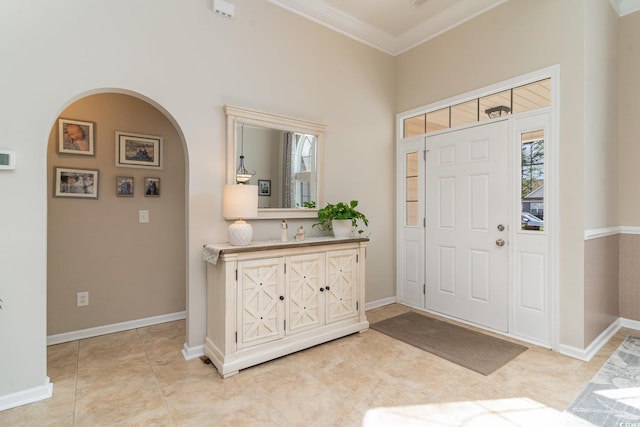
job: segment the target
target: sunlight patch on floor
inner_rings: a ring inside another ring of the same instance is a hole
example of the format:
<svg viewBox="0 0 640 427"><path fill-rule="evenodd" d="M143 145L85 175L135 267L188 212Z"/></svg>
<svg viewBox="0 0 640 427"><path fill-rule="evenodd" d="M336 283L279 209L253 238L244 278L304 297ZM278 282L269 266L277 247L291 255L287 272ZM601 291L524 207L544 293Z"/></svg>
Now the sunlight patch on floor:
<svg viewBox="0 0 640 427"><path fill-rule="evenodd" d="M377 408L367 411L363 420L363 427L402 426L424 426L455 427L490 426L494 427L507 426L534 426L538 427L543 425L582 426L590 426L591 424L565 412L560 412L528 398L512 398L493 400L457 402L382 408Z"/></svg>

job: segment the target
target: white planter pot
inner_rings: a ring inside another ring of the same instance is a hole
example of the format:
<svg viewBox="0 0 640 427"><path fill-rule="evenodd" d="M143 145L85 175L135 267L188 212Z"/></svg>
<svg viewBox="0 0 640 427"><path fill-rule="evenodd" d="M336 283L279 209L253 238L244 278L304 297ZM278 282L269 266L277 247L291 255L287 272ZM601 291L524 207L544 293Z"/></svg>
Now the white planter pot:
<svg viewBox="0 0 640 427"><path fill-rule="evenodd" d="M339 238L348 238L353 237L353 233L352 220L348 219L338 220L334 219L332 222L332 226L334 237Z"/></svg>

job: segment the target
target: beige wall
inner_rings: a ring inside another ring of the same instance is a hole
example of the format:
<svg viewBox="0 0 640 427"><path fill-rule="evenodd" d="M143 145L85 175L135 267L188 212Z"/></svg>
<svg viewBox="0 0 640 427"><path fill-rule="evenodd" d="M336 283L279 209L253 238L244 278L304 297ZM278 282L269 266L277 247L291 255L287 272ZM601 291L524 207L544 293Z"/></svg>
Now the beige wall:
<svg viewBox="0 0 640 427"><path fill-rule="evenodd" d="M594 340L620 316L619 305L619 292L618 288L620 260L619 255L619 242L621 238L616 235L592 239L585 241L585 304L585 348Z"/></svg>
<svg viewBox="0 0 640 427"><path fill-rule="evenodd" d="M590 3L579 0L541 0L533 2L526 0L511 0L504 4L398 57L397 92L396 102L398 111L403 111L443 99L556 64L560 64L560 118L560 140L554 142L560 145L560 195L561 205L559 254L560 278L560 343L582 348L584 329L584 258L583 254L584 218L584 101L585 97L584 42L584 19L581 19Z"/></svg>
<svg viewBox="0 0 640 427"><path fill-rule="evenodd" d="M585 8L584 48L585 56L585 101L584 105L585 119L585 168L584 177L585 195L584 199L585 229L591 229L618 225L618 192L611 189L617 189L618 183L618 49L619 16L607 1L590 0Z"/></svg>
<svg viewBox="0 0 640 427"><path fill-rule="evenodd" d="M640 97L640 30L640 11L620 18L619 41L619 181L618 189L619 193L620 218L619 224L624 226L640 227L640 197L637 196L640 179L640 169L637 164L640 157L640 145L637 138L640 133L640 105L638 101ZM640 321L640 237L636 234L621 234L620 239L620 317Z"/></svg>
<svg viewBox="0 0 640 427"><path fill-rule="evenodd" d="M619 154L619 181L620 225L629 226L640 226L640 197L638 197L638 182L640 182L640 170L638 166L640 157L640 120L637 120L640 116L640 67L640 12L620 18L619 69L619 113L618 117L620 145Z"/></svg>
<svg viewBox="0 0 640 427"><path fill-rule="evenodd" d="M128 95L110 93L92 95L75 102L61 113L60 117L95 122L95 157L61 154L57 153L58 125L54 125L49 136L48 157L48 220L47 331L50 335L184 311L186 290L185 254L185 159L183 145L174 127L164 115L146 102ZM162 170L115 167L115 134L116 130L163 137L164 163ZM95 200L52 197L54 171L56 167L99 169L99 198ZM116 197L115 190L116 175L134 177L134 194L132 198ZM144 177L160 177L160 197L144 197ZM89 307L76 307L76 292L89 291ZM139 224L138 210L149 210L149 224Z"/></svg>
<svg viewBox="0 0 640 427"><path fill-rule="evenodd" d="M620 260L619 273L620 288L619 297L619 306L620 316L624 318L633 320L640 321L640 235L636 234L622 234L620 237L619 256Z"/></svg>
<svg viewBox="0 0 640 427"><path fill-rule="evenodd" d="M585 10L584 44L585 60L585 129L584 212L585 230L618 225L618 192L611 190L618 187L618 37L619 17L608 2L590 0ZM588 345L611 325L619 315L618 304L619 283L618 246L618 235L585 241L584 324L584 347Z"/></svg>

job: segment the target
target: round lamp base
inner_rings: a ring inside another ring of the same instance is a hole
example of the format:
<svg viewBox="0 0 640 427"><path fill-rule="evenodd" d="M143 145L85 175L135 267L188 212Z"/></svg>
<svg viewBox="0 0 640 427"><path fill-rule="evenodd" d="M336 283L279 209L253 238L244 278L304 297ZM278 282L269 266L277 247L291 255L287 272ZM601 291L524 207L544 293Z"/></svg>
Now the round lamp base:
<svg viewBox="0 0 640 427"><path fill-rule="evenodd" d="M228 232L229 241L231 245L238 246L244 246L248 245L251 241L253 237L253 231L252 226L243 220L238 220L233 223L229 225Z"/></svg>

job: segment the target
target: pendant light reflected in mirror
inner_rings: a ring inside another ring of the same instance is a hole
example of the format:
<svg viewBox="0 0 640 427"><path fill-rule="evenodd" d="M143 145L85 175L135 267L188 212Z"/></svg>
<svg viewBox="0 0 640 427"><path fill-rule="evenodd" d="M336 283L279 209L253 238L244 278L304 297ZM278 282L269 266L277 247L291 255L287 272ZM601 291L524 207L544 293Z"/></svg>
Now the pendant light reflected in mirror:
<svg viewBox="0 0 640 427"><path fill-rule="evenodd" d="M244 161L243 147L244 145L244 124L241 127L241 151L239 165L236 172L236 182L239 184L245 184L256 173L255 170L250 172L245 168Z"/></svg>

